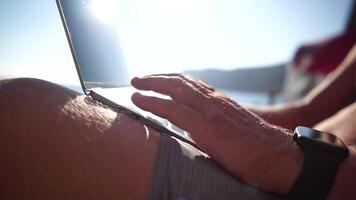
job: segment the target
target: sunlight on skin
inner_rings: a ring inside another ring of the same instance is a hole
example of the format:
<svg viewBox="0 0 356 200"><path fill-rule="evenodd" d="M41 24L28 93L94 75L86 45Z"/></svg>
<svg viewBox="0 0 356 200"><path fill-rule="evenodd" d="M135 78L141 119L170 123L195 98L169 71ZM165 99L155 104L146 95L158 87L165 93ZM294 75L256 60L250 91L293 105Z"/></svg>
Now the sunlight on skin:
<svg viewBox="0 0 356 200"><path fill-rule="evenodd" d="M146 135L146 140L150 139L150 134L149 130L145 124L144 127Z"/></svg>
<svg viewBox="0 0 356 200"><path fill-rule="evenodd" d="M83 125L98 134L89 134L84 137L87 142L93 142L97 136L101 135L105 135L111 131L115 126L121 128L115 133L125 133L135 131L141 134L131 134L132 137L138 139L137 137L141 137L145 141L145 145L150 145L154 139L154 130L153 133L147 125L141 124L129 117L128 117L123 113L119 113L100 103L87 96L81 95L69 99L60 109L60 115L64 115L74 120L80 120Z"/></svg>
<svg viewBox="0 0 356 200"><path fill-rule="evenodd" d="M82 96L77 96L76 98L68 100L61 110L61 114L68 115L73 119L78 118L85 120L85 125L90 128L94 126L99 132L103 133L111 128L113 121L117 118L117 113L110 109L104 107L99 103L94 103L88 99L90 97Z"/></svg>

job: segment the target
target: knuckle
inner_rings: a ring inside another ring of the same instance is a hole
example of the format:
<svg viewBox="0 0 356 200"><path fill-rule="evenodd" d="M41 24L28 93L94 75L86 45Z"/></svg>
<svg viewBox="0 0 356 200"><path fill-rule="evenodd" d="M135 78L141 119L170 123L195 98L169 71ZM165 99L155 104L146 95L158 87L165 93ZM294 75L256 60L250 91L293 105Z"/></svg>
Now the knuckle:
<svg viewBox="0 0 356 200"><path fill-rule="evenodd" d="M175 88L174 92L176 96L183 96L186 90L185 91L186 87L185 84L183 80L184 79L178 78L176 79L174 79L174 84L173 84Z"/></svg>
<svg viewBox="0 0 356 200"><path fill-rule="evenodd" d="M178 78L174 78L170 81L172 81L172 85L177 88L177 87L181 87L182 83L181 79L177 77Z"/></svg>
<svg viewBox="0 0 356 200"><path fill-rule="evenodd" d="M185 75L181 73L177 73L176 76L183 79L186 77Z"/></svg>
<svg viewBox="0 0 356 200"><path fill-rule="evenodd" d="M183 85L187 84L186 83L186 82L183 77L182 78L181 76L177 78L177 80L178 84Z"/></svg>
<svg viewBox="0 0 356 200"><path fill-rule="evenodd" d="M202 81L199 80L199 83L205 87L209 90L214 93L215 92L216 92L215 88L214 88L211 86Z"/></svg>

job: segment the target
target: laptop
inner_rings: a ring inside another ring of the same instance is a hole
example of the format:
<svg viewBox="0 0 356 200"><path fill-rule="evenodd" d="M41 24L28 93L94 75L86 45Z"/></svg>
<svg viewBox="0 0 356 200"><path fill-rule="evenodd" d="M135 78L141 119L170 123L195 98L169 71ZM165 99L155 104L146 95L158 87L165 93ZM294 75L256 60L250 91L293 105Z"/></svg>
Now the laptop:
<svg viewBox="0 0 356 200"><path fill-rule="evenodd" d="M92 0L56 0L57 5L66 34L82 88L85 94L114 109L125 113L129 116L150 127L156 130L173 136L194 146L199 149L195 143L189 139L186 132L172 124L167 120L142 110L133 104L131 100L131 95L138 90L130 86L130 81L122 50L119 43L119 39L113 24L107 23L103 23L96 17L90 8L90 4ZM160 94L148 91L140 91L141 93L152 96L157 96L161 98L170 98Z"/></svg>

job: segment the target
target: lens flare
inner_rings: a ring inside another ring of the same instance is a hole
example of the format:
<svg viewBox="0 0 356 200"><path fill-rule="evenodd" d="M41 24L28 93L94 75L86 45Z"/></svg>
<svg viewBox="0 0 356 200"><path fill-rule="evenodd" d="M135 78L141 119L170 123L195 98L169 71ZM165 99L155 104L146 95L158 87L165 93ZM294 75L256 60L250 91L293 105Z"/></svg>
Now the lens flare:
<svg viewBox="0 0 356 200"><path fill-rule="evenodd" d="M96 17L101 21L107 23L113 23L115 18L115 9L114 11L115 5L113 0L91 0L88 6Z"/></svg>

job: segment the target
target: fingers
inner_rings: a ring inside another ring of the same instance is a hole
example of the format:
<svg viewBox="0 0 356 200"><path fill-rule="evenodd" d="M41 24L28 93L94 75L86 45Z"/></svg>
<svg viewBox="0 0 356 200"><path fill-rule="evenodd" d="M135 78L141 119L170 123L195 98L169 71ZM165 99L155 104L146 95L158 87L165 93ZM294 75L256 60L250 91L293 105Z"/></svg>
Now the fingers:
<svg viewBox="0 0 356 200"><path fill-rule="evenodd" d="M189 107L183 104L176 102L172 100L162 99L156 97L144 96L138 93L134 93L132 96L132 100L134 104L144 110L148 111L168 120L179 127L180 127L189 132L196 132L198 128L200 128L195 125L202 123L202 118L200 114L196 111Z"/></svg>
<svg viewBox="0 0 356 200"><path fill-rule="evenodd" d="M196 80L188 75L185 75L177 73L173 73L169 74L157 74L145 76L142 79L134 78L131 84L139 89L153 90L157 92L161 92L162 94L163 89L166 90L176 91L177 93L180 91L179 87L172 84L166 84L169 82L162 79L160 84L156 83L155 87L160 87L161 91L154 90L151 86L146 80L153 79L164 78L171 81L175 79L178 79L182 81L177 81L177 85L181 84L181 85L186 87L188 85L190 89L191 94L187 94L190 92L181 92L184 97L176 96L178 100L188 105L192 105L198 109L209 104L212 106L220 106L224 107L228 106L232 109L240 108L241 106L229 98L215 91L215 89L199 80ZM191 97L200 94L196 92L199 91L206 99L193 98ZM165 95L170 92L165 91Z"/></svg>
<svg viewBox="0 0 356 200"><path fill-rule="evenodd" d="M188 76L185 76L181 74L154 74L156 75L151 75L140 78L134 78L132 81L132 85L139 89L146 90L152 90L156 92L165 94L171 96L173 100L190 107L195 110L199 111L203 114L208 111L212 109L218 109L223 110L226 114L230 116L234 116L237 111L241 109L241 106L229 98L217 92L215 92L213 88Z"/></svg>
<svg viewBox="0 0 356 200"><path fill-rule="evenodd" d="M194 86L196 88L201 92L206 95L212 97L209 101L214 102L219 105L224 104L224 106L228 106L232 108L237 108L241 107L240 105L226 96L218 92L216 92L214 88L208 85L202 81L200 80L195 79L189 75L185 75L178 73L173 73L169 74L156 74L147 76L147 77L152 76L152 77L159 76L178 77L182 78L183 79L187 82Z"/></svg>
<svg viewBox="0 0 356 200"><path fill-rule="evenodd" d="M230 99L216 92L208 86L189 77L178 74L164 74L159 75L152 75L141 78L134 78L132 81L132 85L137 88L143 90L150 90L168 95L172 97L172 100L162 99L155 97L143 96L136 92L132 97L133 103L142 109L152 113L168 120L177 126L189 132L194 140L198 140L201 142L208 136L203 136L207 129L213 128L217 126L219 119L225 119L225 117L235 119L241 119L241 113L247 113L239 105Z"/></svg>
<svg viewBox="0 0 356 200"><path fill-rule="evenodd" d="M195 78L189 75L185 75L178 73L173 73L169 74L155 74L150 76L164 76L175 77L173 76L179 77L183 79L189 83L191 84L202 92L206 94L212 93L215 92L215 89L212 87L208 85L202 81Z"/></svg>
<svg viewBox="0 0 356 200"><path fill-rule="evenodd" d="M167 95L171 96L172 99L192 107L198 109L207 105L209 97L205 94L200 91L190 83L184 79L180 77L176 76L162 76L156 75L154 76L146 76L142 78L136 78L132 79L132 85L138 89L145 90L150 90Z"/></svg>

